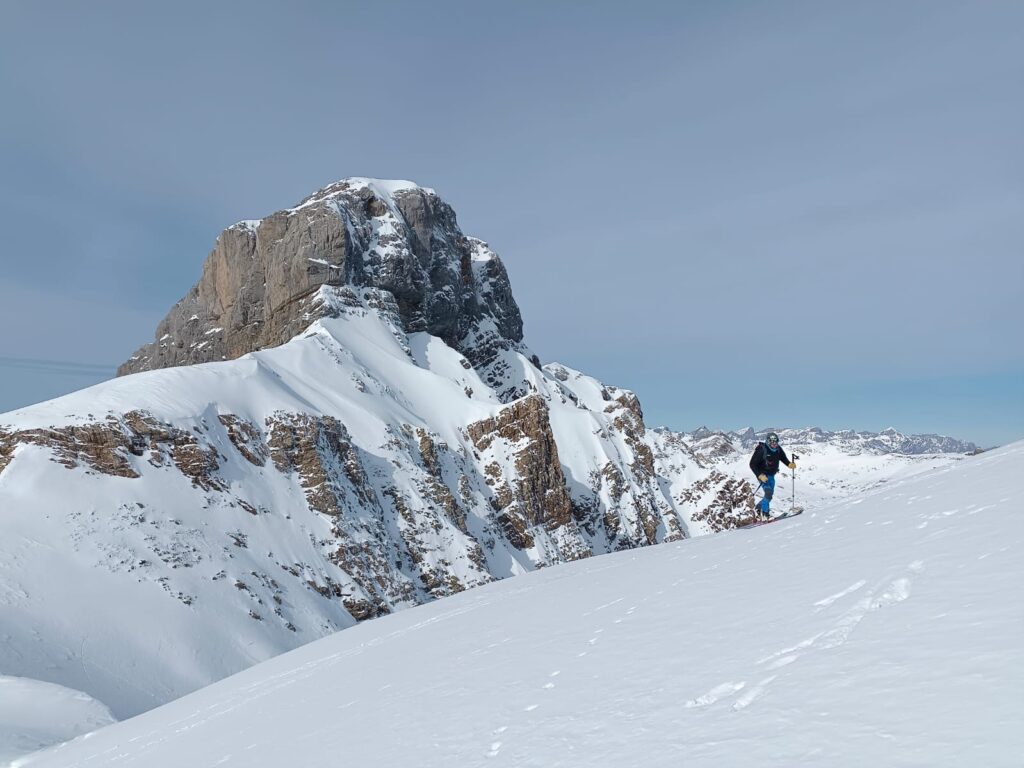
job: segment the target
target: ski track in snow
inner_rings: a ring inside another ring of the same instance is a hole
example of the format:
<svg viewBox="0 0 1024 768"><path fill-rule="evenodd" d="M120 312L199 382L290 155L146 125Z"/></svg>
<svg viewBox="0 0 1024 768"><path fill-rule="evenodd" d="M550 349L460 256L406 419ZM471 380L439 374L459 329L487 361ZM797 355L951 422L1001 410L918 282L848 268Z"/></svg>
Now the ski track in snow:
<svg viewBox="0 0 1024 768"><path fill-rule="evenodd" d="M773 675L761 681L740 696L732 706L733 710L738 711L746 708L758 698L763 695L770 683L775 680L777 676Z"/></svg>
<svg viewBox="0 0 1024 768"><path fill-rule="evenodd" d="M821 608L825 608L833 604L833 603L849 594L862 588L867 582L862 579L843 590L835 594L818 601L814 605Z"/></svg>
<svg viewBox="0 0 1024 768"><path fill-rule="evenodd" d="M747 683L744 682L726 682L716 686L704 694L694 699L687 701L683 706L687 708L694 708L707 706L714 703L724 697L730 696L743 689Z"/></svg>
<svg viewBox="0 0 1024 768"><path fill-rule="evenodd" d="M833 621L830 627L757 660L754 665L774 671L781 670L797 662L807 653L835 649L846 643L857 626L872 612L906 601L911 595L912 577L924 571L924 563L917 559L906 566L903 576L883 579L871 591ZM773 674L748 687L747 680L723 682L701 695L685 702L684 707L688 709L706 707L745 691L731 704L734 711L746 709L769 690L770 685L781 675ZM823 611L844 598L862 589L867 584L866 580L859 580L843 590L814 603L815 613Z"/></svg>

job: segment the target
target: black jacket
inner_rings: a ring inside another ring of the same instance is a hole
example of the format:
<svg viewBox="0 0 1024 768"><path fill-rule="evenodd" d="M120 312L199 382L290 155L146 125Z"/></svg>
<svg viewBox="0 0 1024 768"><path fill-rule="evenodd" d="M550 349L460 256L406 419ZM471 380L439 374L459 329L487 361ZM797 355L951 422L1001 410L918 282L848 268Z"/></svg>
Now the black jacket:
<svg viewBox="0 0 1024 768"><path fill-rule="evenodd" d="M756 477L762 474L770 476L774 475L779 471L780 463L787 465L791 462L780 445L775 452L769 450L763 441L757 445L751 459L749 465Z"/></svg>

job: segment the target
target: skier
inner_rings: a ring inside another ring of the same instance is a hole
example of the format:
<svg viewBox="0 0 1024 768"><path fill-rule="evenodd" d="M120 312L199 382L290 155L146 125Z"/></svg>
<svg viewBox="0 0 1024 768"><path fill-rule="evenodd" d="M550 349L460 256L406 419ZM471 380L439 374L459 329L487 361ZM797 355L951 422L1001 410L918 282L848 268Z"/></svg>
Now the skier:
<svg viewBox="0 0 1024 768"><path fill-rule="evenodd" d="M779 444L779 436L774 432L769 432L764 441L757 445L751 458L749 466L757 477L765 496L758 505L761 517L765 519L770 519L769 509L775 486L775 476L779 469L780 463L785 465L792 470L796 468L796 463L791 461Z"/></svg>

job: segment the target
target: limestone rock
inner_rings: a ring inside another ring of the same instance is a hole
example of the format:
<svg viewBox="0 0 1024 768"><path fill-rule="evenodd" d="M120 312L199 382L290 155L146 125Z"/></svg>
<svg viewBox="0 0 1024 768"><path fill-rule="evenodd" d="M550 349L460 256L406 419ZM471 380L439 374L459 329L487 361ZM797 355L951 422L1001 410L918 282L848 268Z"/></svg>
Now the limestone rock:
<svg viewBox="0 0 1024 768"><path fill-rule="evenodd" d="M296 205L259 220L236 223L220 235L204 266L201 279L158 325L155 341L142 347L117 370L120 375L161 368L237 358L248 352L282 344L302 331L325 310L317 300L317 290L323 285L377 288L392 295L406 332L427 331L464 353L473 366L484 368L495 363L500 351L517 347L522 341L522 319L503 264L484 242L461 233L453 209L431 190L411 184L352 178L333 183ZM498 370L487 377L495 381L504 371ZM522 394L513 386L507 399Z"/></svg>
<svg viewBox="0 0 1024 768"><path fill-rule="evenodd" d="M496 509L500 512L506 534L520 543L515 545L522 549L531 546L527 528L540 525L553 530L572 523L572 503L566 487L566 481L558 457L558 449L551 428L548 410L542 397L530 396L505 407L497 416L469 425L467 431L479 451L486 451L498 440L515 447L513 456L516 475L511 493L503 485L495 495ZM490 474L500 477L501 470L496 463Z"/></svg>

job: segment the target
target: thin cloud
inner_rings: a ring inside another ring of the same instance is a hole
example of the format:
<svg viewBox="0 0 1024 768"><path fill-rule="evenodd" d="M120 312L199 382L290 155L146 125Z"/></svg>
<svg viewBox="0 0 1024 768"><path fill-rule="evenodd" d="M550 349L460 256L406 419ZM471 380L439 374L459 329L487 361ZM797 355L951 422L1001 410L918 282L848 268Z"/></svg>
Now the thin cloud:
<svg viewBox="0 0 1024 768"><path fill-rule="evenodd" d="M27 370L63 376L72 375L78 375L93 378L99 375L113 376L116 371L117 365L92 364L67 361L27 358L9 357L0 356L0 368Z"/></svg>

